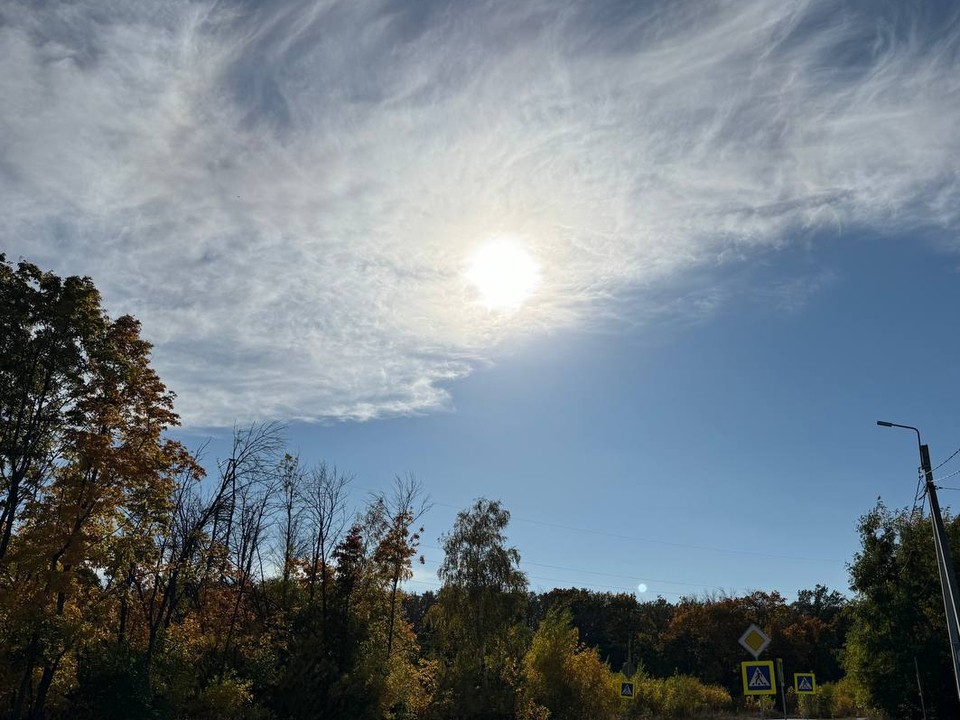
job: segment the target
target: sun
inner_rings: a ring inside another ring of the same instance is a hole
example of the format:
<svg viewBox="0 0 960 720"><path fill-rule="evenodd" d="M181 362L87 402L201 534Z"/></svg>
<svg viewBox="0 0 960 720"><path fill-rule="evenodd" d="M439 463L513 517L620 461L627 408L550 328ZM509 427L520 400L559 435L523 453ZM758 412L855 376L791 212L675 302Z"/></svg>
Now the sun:
<svg viewBox="0 0 960 720"><path fill-rule="evenodd" d="M478 291L480 304L492 311L516 311L535 292L541 281L540 266L521 241L511 236L499 236L484 243L471 255L465 276L467 281Z"/></svg>

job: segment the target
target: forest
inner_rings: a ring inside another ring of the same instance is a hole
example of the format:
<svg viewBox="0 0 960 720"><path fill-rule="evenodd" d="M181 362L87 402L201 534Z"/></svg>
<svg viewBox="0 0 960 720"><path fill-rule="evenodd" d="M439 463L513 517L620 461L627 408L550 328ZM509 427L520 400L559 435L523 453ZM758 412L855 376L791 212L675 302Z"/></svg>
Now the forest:
<svg viewBox="0 0 960 720"><path fill-rule="evenodd" d="M251 720L330 718L545 720L770 715L772 701L743 698L739 663L749 657L736 641L752 622L772 638L764 657L781 658L787 670L816 673L817 695L787 694L788 709L808 717L957 717L957 703L929 523L918 508L892 509L881 503L856 522L862 549L849 561L850 593L817 585L787 599L776 592L640 601L636 596L574 588L530 592L518 549L509 540L510 511L499 500L478 497L439 538L444 552L437 592L412 593L410 583L424 537L419 521L429 505L429 491L412 476L397 476L390 491L356 501L348 472L322 463L306 466L286 445L283 426L268 421L234 428L230 457L211 458L170 438L178 422L173 397L150 364L151 349L134 317L109 318L91 278L57 276L26 262L12 263L0 255L0 695L0 712L9 718L243 718ZM636 697L625 699L617 692L626 670L636 683ZM946 517L951 544L960 542L960 521Z"/></svg>

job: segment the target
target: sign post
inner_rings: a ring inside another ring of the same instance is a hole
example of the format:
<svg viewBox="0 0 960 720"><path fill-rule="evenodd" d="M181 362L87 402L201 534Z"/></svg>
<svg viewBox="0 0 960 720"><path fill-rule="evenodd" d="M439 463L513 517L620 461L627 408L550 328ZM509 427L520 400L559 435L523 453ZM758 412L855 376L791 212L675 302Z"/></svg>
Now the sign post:
<svg viewBox="0 0 960 720"><path fill-rule="evenodd" d="M785 678L783 670L783 661L779 657L777 660L777 666L781 692L781 699L783 710L783 714L784 720L787 720L787 710L785 696Z"/></svg>

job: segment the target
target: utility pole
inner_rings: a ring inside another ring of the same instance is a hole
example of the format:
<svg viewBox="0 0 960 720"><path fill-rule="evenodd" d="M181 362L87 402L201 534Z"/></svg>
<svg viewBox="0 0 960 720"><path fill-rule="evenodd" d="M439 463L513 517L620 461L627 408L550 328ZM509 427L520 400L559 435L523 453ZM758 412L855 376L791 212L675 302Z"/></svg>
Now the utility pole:
<svg viewBox="0 0 960 720"><path fill-rule="evenodd" d="M914 427L878 420L877 425L885 427L895 427L913 430L917 436L921 465L924 474L926 493L930 502L931 518L938 569L940 579L957 694L960 700L960 620L957 613L957 602L958 594L956 574L943 522L933 477L928 446L922 442L919 430Z"/></svg>
<svg viewBox="0 0 960 720"><path fill-rule="evenodd" d="M944 604L953 661L956 687L960 699L960 620L957 613L957 604L958 592L956 574L944 526L932 473L928 446L922 443L920 450L923 470L925 475L926 489L930 502L931 516Z"/></svg>

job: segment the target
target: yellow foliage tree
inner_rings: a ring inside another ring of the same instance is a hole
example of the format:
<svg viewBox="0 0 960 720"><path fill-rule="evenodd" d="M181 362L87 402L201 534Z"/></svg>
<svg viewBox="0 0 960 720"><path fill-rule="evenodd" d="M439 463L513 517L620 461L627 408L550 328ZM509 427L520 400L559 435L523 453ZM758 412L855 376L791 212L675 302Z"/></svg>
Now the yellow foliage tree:
<svg viewBox="0 0 960 720"><path fill-rule="evenodd" d="M523 683L521 707L535 718L539 708L548 710L550 718L558 720L577 720L587 717L605 718L613 716L619 708L619 700L614 690L613 675L594 649L585 647L578 640L578 630L571 626L571 612L566 609L552 608L541 623L524 658L523 665Z"/></svg>

